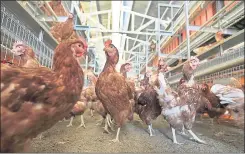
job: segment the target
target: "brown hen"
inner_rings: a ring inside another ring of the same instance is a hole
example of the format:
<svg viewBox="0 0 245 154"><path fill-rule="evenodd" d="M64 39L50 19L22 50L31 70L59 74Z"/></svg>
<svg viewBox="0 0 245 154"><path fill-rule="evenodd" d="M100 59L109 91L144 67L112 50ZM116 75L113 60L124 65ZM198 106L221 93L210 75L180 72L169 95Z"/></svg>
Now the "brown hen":
<svg viewBox="0 0 245 154"><path fill-rule="evenodd" d="M211 119L211 124L213 124L213 118L216 118L218 123L219 123L218 118L222 115L228 110L224 107L228 106L224 104L225 105L220 104L220 100L219 97L218 97L212 92L210 90L209 86L206 84L202 84L201 86L202 95L208 99L212 106L212 109L210 110L206 110L208 114ZM199 112L201 111L196 111Z"/></svg>
<svg viewBox="0 0 245 154"><path fill-rule="evenodd" d="M133 112L131 102L130 104L130 99L134 99L130 88L127 84L125 77L118 73L115 68L117 63L118 63L119 58L119 54L117 49L113 44L112 45L110 40L106 42L105 41L105 46L104 50L106 55L107 60L103 70L98 79L96 83L95 91L97 96L102 103L107 113L111 115L118 127L116 138L116 139L111 141L118 142L119 142L119 137L120 129L126 121L128 119L129 119Z"/></svg>
<svg viewBox="0 0 245 154"><path fill-rule="evenodd" d="M52 26L50 30L51 33L58 42L62 42L67 40L70 39L74 39L78 38L78 37L75 31L74 32L73 23L73 14L70 13L67 20L64 22L54 24L53 28Z"/></svg>
<svg viewBox="0 0 245 154"><path fill-rule="evenodd" d="M76 59L78 57L82 56L86 50L85 46L87 46L83 38L73 41L61 43L56 47L53 62L53 71L43 68L30 68L10 67L6 65L1 65L1 152L18 152L27 151L30 141L40 133L52 127L57 122L70 112L75 103L79 100L79 96L83 87L83 71Z"/></svg>

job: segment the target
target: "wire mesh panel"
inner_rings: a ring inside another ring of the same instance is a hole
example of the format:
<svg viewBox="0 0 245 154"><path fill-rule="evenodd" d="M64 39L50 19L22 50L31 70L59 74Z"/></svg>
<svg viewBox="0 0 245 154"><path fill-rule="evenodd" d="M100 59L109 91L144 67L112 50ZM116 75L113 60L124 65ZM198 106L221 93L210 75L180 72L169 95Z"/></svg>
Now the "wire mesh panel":
<svg viewBox="0 0 245 154"><path fill-rule="evenodd" d="M206 83L211 81L219 79L228 78L232 77L239 78L243 76L244 76L244 64L243 64L241 65L240 65L224 70L214 73L204 76L201 77L197 79L198 84L199 83L206 82Z"/></svg>
<svg viewBox="0 0 245 154"><path fill-rule="evenodd" d="M209 60L209 61L202 64L197 68L195 72L200 72L204 71L208 68L221 64L224 64L232 60L243 58L244 58L244 46L241 46L241 47L231 52L227 53L215 58L216 59ZM219 78L224 78L224 76L227 77L232 77L233 75L232 71L233 72L236 72L227 68L226 70L218 72L215 73L219 73L217 75L213 73L212 75L205 75L203 76L205 77L200 80L206 81L213 80ZM176 80L181 78L182 74L182 72L179 72L169 77L168 80L170 82L172 82ZM235 67L235 68L232 67L232 69L237 69L241 70L240 69ZM238 66L241 67L243 66Z"/></svg>
<svg viewBox="0 0 245 154"><path fill-rule="evenodd" d="M42 42L28 29L24 26L23 27L24 23L22 23L12 14L4 7L1 6L1 56L6 54L2 52L6 52L8 54L12 55L11 51L14 42L18 41L22 41L23 42L28 46L32 48L35 53L40 64L47 67L52 68L53 50L51 49Z"/></svg>
<svg viewBox="0 0 245 154"><path fill-rule="evenodd" d="M231 60L238 59L236 58L244 57L244 46L241 46L243 47L236 49L238 50L234 50L233 52L228 53L216 58L202 64L197 68L197 71L202 71L207 68L209 68L216 65L223 63L225 63Z"/></svg>

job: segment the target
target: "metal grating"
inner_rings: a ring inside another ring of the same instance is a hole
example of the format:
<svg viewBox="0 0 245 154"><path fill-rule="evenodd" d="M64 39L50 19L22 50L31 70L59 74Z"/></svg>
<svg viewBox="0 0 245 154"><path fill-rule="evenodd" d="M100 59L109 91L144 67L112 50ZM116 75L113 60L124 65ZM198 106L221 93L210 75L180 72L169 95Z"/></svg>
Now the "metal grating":
<svg viewBox="0 0 245 154"><path fill-rule="evenodd" d="M207 69L215 66L220 64L224 64L228 62L229 61L234 60L240 58L244 58L244 46L241 47L233 51L218 57L202 64L197 68L196 73L202 72L203 71ZM175 81L181 78L182 74L182 72L180 72L168 78L168 81L171 82Z"/></svg>
<svg viewBox="0 0 245 154"><path fill-rule="evenodd" d="M1 52L7 51L5 52L7 53L8 51L9 53L12 48L13 43L16 41L22 41L27 45L33 49L35 53L40 64L47 67L52 68L53 50L52 50L41 41L28 29L24 26L22 26L26 24L20 22L19 20L4 7L1 7Z"/></svg>

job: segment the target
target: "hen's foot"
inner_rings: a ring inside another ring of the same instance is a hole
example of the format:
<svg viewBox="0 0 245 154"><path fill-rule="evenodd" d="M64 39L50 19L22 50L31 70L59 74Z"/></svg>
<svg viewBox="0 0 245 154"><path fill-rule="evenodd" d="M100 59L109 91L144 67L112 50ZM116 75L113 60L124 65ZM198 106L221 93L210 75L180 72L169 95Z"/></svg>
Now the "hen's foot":
<svg viewBox="0 0 245 154"><path fill-rule="evenodd" d="M77 127L78 128L82 127L86 128L85 124L82 124Z"/></svg>
<svg viewBox="0 0 245 154"><path fill-rule="evenodd" d="M119 143L120 143L119 139L112 139L114 140L109 140L110 142Z"/></svg>
<svg viewBox="0 0 245 154"><path fill-rule="evenodd" d="M74 125L70 124L65 127L70 127Z"/></svg>
<svg viewBox="0 0 245 154"><path fill-rule="evenodd" d="M180 143L176 141L175 141L172 143L179 145L183 145L185 143Z"/></svg>
<svg viewBox="0 0 245 154"><path fill-rule="evenodd" d="M194 140L199 143L203 144L207 144L207 143L199 138L190 130L187 131L191 134L193 140Z"/></svg>
<svg viewBox="0 0 245 154"><path fill-rule="evenodd" d="M101 128L104 128L104 133L111 134L111 132L109 132L108 128L104 127Z"/></svg>
<svg viewBox="0 0 245 154"><path fill-rule="evenodd" d="M96 124L98 127L98 125L102 125L104 121L104 119L100 119L102 120L98 120Z"/></svg>

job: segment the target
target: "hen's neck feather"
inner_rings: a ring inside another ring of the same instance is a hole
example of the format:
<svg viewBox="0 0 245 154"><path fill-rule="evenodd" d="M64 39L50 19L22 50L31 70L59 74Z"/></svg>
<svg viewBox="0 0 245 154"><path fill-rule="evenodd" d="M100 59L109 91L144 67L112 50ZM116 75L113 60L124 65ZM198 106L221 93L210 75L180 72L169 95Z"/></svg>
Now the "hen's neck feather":
<svg viewBox="0 0 245 154"><path fill-rule="evenodd" d="M71 49L71 45L69 45L65 43L66 44L61 44L56 48L54 56L53 65L53 70L58 76L58 78L61 78L67 86L73 87L77 87L78 85L83 86L83 80L81 80L83 77L83 71L81 67L79 65L76 59L73 57Z"/></svg>
<svg viewBox="0 0 245 154"><path fill-rule="evenodd" d="M105 64L104 68L102 72L108 71L111 72L116 72L115 66L116 68L116 63L114 63L112 59L108 58L107 59L107 60Z"/></svg>

